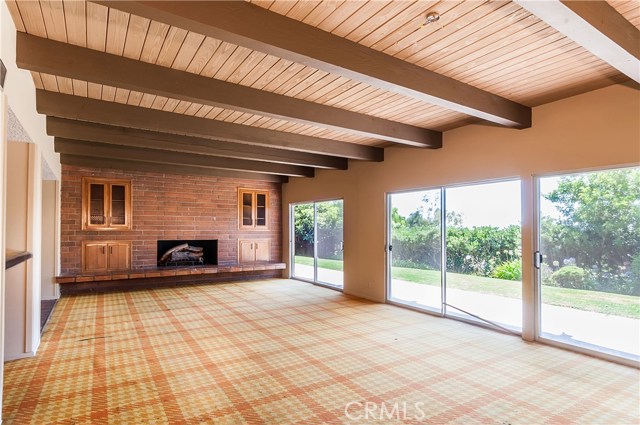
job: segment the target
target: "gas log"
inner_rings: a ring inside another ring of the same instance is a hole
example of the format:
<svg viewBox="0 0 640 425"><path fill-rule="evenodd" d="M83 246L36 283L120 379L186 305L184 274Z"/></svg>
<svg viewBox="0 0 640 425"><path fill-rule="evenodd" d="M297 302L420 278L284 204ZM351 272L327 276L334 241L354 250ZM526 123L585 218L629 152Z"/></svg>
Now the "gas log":
<svg viewBox="0 0 640 425"><path fill-rule="evenodd" d="M189 244L185 243L186 244L181 244L174 247L165 252L161 257L159 261L159 265L166 265L169 263L186 263L203 264L203 247L190 246Z"/></svg>

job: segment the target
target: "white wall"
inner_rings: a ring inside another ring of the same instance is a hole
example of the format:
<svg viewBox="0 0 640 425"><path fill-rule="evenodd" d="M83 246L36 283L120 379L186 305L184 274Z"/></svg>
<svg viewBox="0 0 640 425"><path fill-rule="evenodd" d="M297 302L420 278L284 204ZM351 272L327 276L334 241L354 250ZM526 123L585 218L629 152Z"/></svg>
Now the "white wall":
<svg viewBox="0 0 640 425"><path fill-rule="evenodd" d="M57 255L56 238L58 227L58 219L57 215L58 207L58 193L59 181L54 181L46 180L42 182L42 226L41 279L41 299L46 300L57 299L59 296L58 286L55 282L55 278L57 269L56 261Z"/></svg>
<svg viewBox="0 0 640 425"><path fill-rule="evenodd" d="M640 163L640 97L637 90L620 84L533 108L533 127L525 130L508 129L495 126L472 125L445 132L443 149L435 150L396 147L386 149L384 163L350 161L349 171L319 170L313 179L296 178L283 185L283 228L285 232L283 251L285 261L290 262L288 207L290 203L323 199L344 198L345 271L344 292L380 302L385 302L386 232L386 193L419 188L426 188L512 177L522 180L522 227L523 259L531 259L533 252L533 184L535 175ZM533 300L534 276L531 262L523 260L523 298L525 306L523 337L533 339Z"/></svg>
<svg viewBox="0 0 640 425"><path fill-rule="evenodd" d="M27 251L28 199L28 175L29 145L25 143L7 142L7 172L6 179L7 183L6 200L6 247L14 250ZM26 338L27 274L27 261L6 270L5 282L5 341L4 354L6 360L17 358L25 354Z"/></svg>
<svg viewBox="0 0 640 425"><path fill-rule="evenodd" d="M5 204L6 183L5 177L6 163L6 127L8 107L2 89L0 89L0 424L2 421L2 400L4 353L5 303L5 240L5 214L6 208Z"/></svg>
<svg viewBox="0 0 640 425"><path fill-rule="evenodd" d="M12 272L25 281L17 286L8 289L9 293L5 294L8 278L0 281L0 407L2 404L2 366L5 349L20 356L18 352L20 344L22 354L30 355L36 352L39 342L39 327L41 278L40 272L42 236L41 232L42 218L41 172L43 159L56 178L61 179L59 156L53 150L53 138L46 135L45 117L37 114L35 106L35 87L29 72L18 69L15 63L15 51L16 30L5 2L0 2L0 56L7 69L7 74L1 100L9 105L26 131L33 144L28 144L28 153L29 161L23 165L27 170L27 228L20 227L20 231L26 232L26 248L34 253L34 258ZM0 257L4 265L5 229L14 229L13 219L5 224L7 204L0 205ZM6 194L7 158L0 153L0 164L4 164L0 170L0 199L5 200ZM0 152L4 152L6 145L6 127L7 107L0 108ZM14 297L24 297L24 304L14 305ZM14 316L19 309L23 309L24 313L19 319ZM5 329L11 329L12 335L5 335ZM4 266L0 275L4 278ZM54 257L54 263L58 263L58 259ZM15 336L21 333L25 335L21 337ZM6 312L7 306L12 310ZM25 294L21 293L24 287Z"/></svg>
<svg viewBox="0 0 640 425"><path fill-rule="evenodd" d="M46 123L45 116L36 113L35 88L30 72L17 68L15 60L16 54L16 29L5 1L1 1L0 6L0 28L2 35L0 39L0 56L7 69L4 92L8 99L9 105L30 137L32 142L38 145L42 156L58 180L61 176L59 154L54 153L53 138L46 134Z"/></svg>

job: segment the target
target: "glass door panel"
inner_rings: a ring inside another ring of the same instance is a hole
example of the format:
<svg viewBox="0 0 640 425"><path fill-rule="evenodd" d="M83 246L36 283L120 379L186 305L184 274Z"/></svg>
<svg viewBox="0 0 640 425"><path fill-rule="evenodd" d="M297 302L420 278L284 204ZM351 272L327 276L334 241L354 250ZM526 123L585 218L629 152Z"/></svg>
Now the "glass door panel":
<svg viewBox="0 0 640 425"><path fill-rule="evenodd" d="M110 225L126 225L125 199L126 189L124 185L111 184L111 221Z"/></svg>
<svg viewBox="0 0 640 425"><path fill-rule="evenodd" d="M540 304L540 336L563 343L579 346L640 361L640 167L539 178L539 239L542 262L539 272Z"/></svg>
<svg viewBox="0 0 640 425"><path fill-rule="evenodd" d="M89 220L89 224L94 225L104 225L106 222L106 210L105 206L106 202L105 184L90 184L89 197L90 209Z"/></svg>
<svg viewBox="0 0 640 425"><path fill-rule="evenodd" d="M253 226L253 192L241 192L242 202L242 212L241 210L242 218L242 226Z"/></svg>
<svg viewBox="0 0 640 425"><path fill-rule="evenodd" d="M442 248L441 233L441 189L393 194L389 195L389 219L391 248L389 261L390 269L389 300L400 303L436 311L442 312L441 269Z"/></svg>
<svg viewBox="0 0 640 425"><path fill-rule="evenodd" d="M314 220L314 203L305 203L293 205L292 217L293 241L293 263L292 276L313 281L315 277L314 269L315 265L314 254L315 229Z"/></svg>
<svg viewBox="0 0 640 425"><path fill-rule="evenodd" d="M256 193L256 227L262 227L266 226L267 222L267 216L266 212L267 206L267 193Z"/></svg>
<svg viewBox="0 0 640 425"><path fill-rule="evenodd" d="M343 200L333 200L335 201L317 202L316 205L317 253L317 281L323 283L342 288L344 279L343 274Z"/></svg>
<svg viewBox="0 0 640 425"><path fill-rule="evenodd" d="M446 197L446 314L475 321L486 321L515 330L520 330L522 326L521 241L520 210L520 180L447 188L445 193Z"/></svg>

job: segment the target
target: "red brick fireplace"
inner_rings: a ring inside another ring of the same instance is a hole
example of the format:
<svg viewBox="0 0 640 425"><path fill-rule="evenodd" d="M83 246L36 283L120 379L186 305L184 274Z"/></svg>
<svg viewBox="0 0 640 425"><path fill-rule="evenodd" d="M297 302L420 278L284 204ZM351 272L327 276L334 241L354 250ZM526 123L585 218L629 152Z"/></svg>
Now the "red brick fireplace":
<svg viewBox="0 0 640 425"><path fill-rule="evenodd" d="M61 274L79 274L82 270L82 242L103 240L120 241L131 241L131 270L156 267L158 259L157 240L217 240L217 260L219 265L232 264L238 262L238 239L269 238L270 260L282 262L281 184L217 177L193 176L88 168L62 165L61 204ZM82 231L82 177L132 180L132 230ZM238 188L250 188L269 191L269 230L240 230L238 226Z"/></svg>

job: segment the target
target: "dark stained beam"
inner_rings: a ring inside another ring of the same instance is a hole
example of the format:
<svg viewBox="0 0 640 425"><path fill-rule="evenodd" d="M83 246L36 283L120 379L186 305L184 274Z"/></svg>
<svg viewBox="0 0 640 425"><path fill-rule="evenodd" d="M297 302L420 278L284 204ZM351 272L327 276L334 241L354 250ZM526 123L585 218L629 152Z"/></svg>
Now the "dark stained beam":
<svg viewBox="0 0 640 425"><path fill-rule="evenodd" d="M54 138L54 148L56 152L60 153L91 157L108 158L112 159L159 163L171 165L183 165L196 167L220 169L267 174L285 175L295 177L313 177L314 173L313 168L283 164L279 164L228 158L215 157L211 156L159 150L144 148L137 148L60 138Z"/></svg>
<svg viewBox="0 0 640 425"><path fill-rule="evenodd" d="M116 169L118 170L148 172L184 175L195 175L221 177L237 179L256 180L269 182L284 183L288 182L288 177L277 175L250 173L207 168L176 165L172 165L126 160L118 160L103 158L88 157L76 155L64 154L60 154L60 160L61 164L84 167Z"/></svg>
<svg viewBox="0 0 640 425"><path fill-rule="evenodd" d="M17 36L17 65L24 69L168 97L186 101L266 116L336 130L367 137L418 147L440 148L442 144L442 133L380 118L323 105L202 76L55 41L19 32Z"/></svg>
<svg viewBox="0 0 640 425"><path fill-rule="evenodd" d="M132 147L147 148L204 155L269 162L275 163L331 169L348 169L348 160L343 158L249 145L195 137L106 125L54 117L47 117L47 134L56 137Z"/></svg>
<svg viewBox="0 0 640 425"><path fill-rule="evenodd" d="M374 161L383 161L384 150L379 148L302 135L271 130L173 113L70 95L36 90L36 108L39 113L46 115L112 125L213 139L318 154L354 159Z"/></svg>
<svg viewBox="0 0 640 425"><path fill-rule="evenodd" d="M453 79L406 62L375 50L243 1L95 1L100 4L218 39L279 57L410 97L506 126L518 128L526 128L531 126L531 109L525 106Z"/></svg>
<svg viewBox="0 0 640 425"><path fill-rule="evenodd" d="M605 1L552 0L554 1L516 0L518 4L551 26L627 76L640 83L640 31L614 8Z"/></svg>

